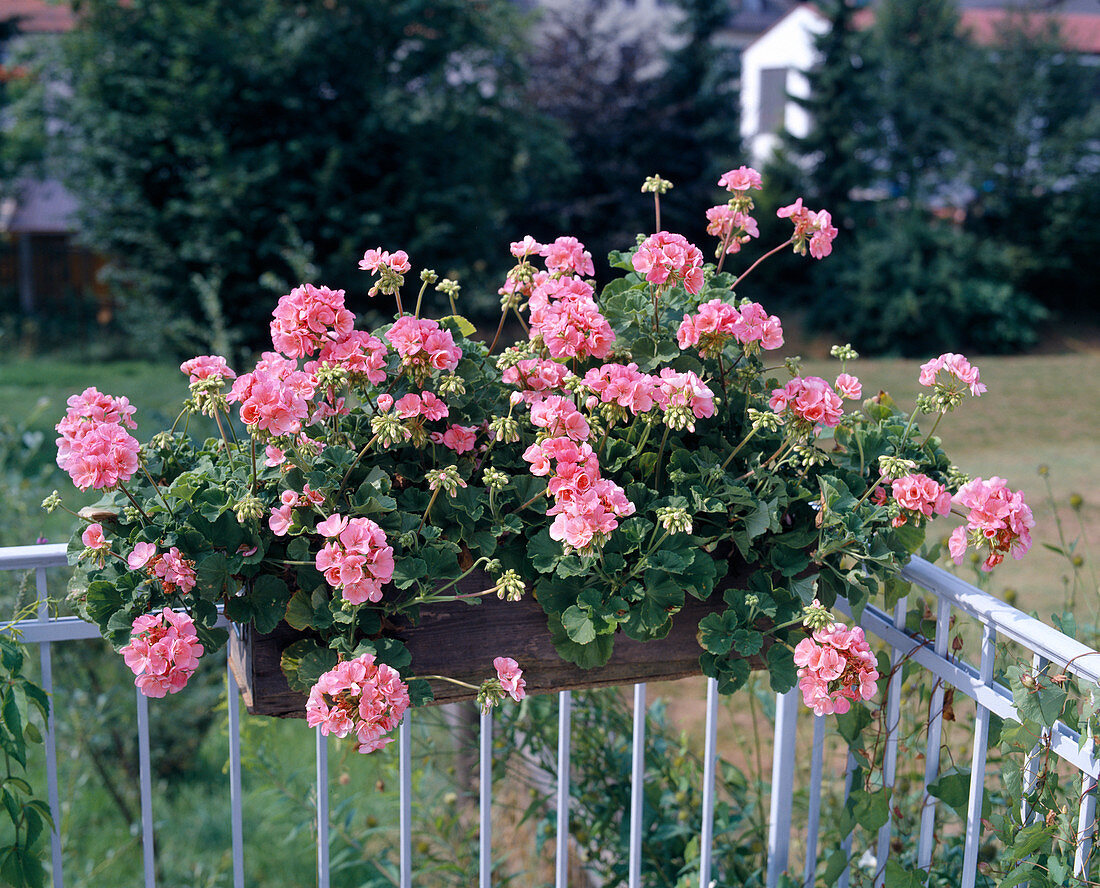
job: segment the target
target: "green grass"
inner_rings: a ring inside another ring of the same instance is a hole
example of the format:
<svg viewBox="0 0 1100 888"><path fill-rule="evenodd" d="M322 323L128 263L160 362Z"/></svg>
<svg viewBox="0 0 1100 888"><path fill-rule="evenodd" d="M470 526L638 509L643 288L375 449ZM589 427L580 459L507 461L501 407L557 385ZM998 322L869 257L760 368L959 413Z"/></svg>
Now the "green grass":
<svg viewBox="0 0 1100 888"><path fill-rule="evenodd" d="M978 398L968 398L958 410L943 419L937 431L949 456L968 474L987 478L995 474L1005 478L1013 489L1022 489L1038 523L1033 533L1036 544L1023 561L1008 560L989 576L990 591L1013 598L1018 606L1044 614L1060 609L1067 595L1062 579L1070 573L1066 559L1046 549L1041 543L1058 544L1058 530L1044 478L1039 475L1039 466L1047 466L1054 501L1061 510L1069 541L1083 533L1094 546L1100 543L1100 477L1093 468L1100 463L1100 387L1088 383L1100 378L1100 353L1090 351L1071 354L973 358L989 391ZM881 389L888 391L902 409L910 409L919 390L918 377L921 361L893 359L859 360L847 368L863 381L865 397ZM816 360L807 362L805 371L833 379L839 370L839 362ZM1097 590L1093 586L1089 600L1078 599L1092 617L1097 614ZM938 521L934 533L945 536L958 519ZM1073 493L1084 499L1079 513L1067 506ZM934 417L921 422L927 432ZM966 570L968 580L976 576Z"/></svg>

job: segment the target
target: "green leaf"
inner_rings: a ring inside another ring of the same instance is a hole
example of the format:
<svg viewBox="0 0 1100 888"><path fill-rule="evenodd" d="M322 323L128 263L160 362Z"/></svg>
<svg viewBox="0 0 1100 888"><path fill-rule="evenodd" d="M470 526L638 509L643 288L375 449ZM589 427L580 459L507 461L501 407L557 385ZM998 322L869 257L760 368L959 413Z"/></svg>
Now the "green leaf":
<svg viewBox="0 0 1100 888"><path fill-rule="evenodd" d="M465 338L469 338L477 332L476 326L462 315L453 314L442 317L439 322L442 325L452 326L457 329L461 336Z"/></svg>
<svg viewBox="0 0 1100 888"><path fill-rule="evenodd" d="M965 821L967 817L971 779L971 773L969 768L956 766L944 772L932 783L928 787L929 794L941 800L955 811ZM982 816L988 818L990 810L990 802L987 793L983 793Z"/></svg>
<svg viewBox="0 0 1100 888"><path fill-rule="evenodd" d="M734 631L731 638L733 648L742 656L749 657L759 652L763 645L763 634L756 630L740 628Z"/></svg>
<svg viewBox="0 0 1100 888"><path fill-rule="evenodd" d="M337 653L327 648L322 648L317 642L310 639L304 639L293 643L284 650L280 659L280 666L288 681L289 687L303 693L308 693L322 674L335 667L337 660Z"/></svg>
<svg viewBox="0 0 1100 888"><path fill-rule="evenodd" d="M215 552L208 555L200 561L196 567L196 584L202 595L209 600L215 600L236 591L231 586L231 579L226 555L221 552Z"/></svg>
<svg viewBox="0 0 1100 888"><path fill-rule="evenodd" d="M425 705L434 700L434 694L429 682L423 679L414 679L408 683L408 691L410 699L410 705L414 707Z"/></svg>
<svg viewBox="0 0 1100 888"><path fill-rule="evenodd" d="M926 873L909 869L892 858L887 861L884 874L884 882L885 888L924 888L924 879L928 877Z"/></svg>
<svg viewBox="0 0 1100 888"><path fill-rule="evenodd" d="M528 557L533 567L540 573L549 573L553 571L557 561L563 554L563 547L560 543L550 538L549 530L545 528L536 533L530 540L527 549Z"/></svg>
<svg viewBox="0 0 1100 888"><path fill-rule="evenodd" d="M299 588L292 596L286 608L285 619L290 626L300 631L311 627L314 615L314 610L311 599L311 595Z"/></svg>
<svg viewBox="0 0 1100 888"><path fill-rule="evenodd" d="M719 657L724 657L730 652L732 645L732 639L727 622L721 615L713 613L705 616L699 623L699 640L704 649Z"/></svg>
<svg viewBox="0 0 1100 888"><path fill-rule="evenodd" d="M797 679L797 669L794 663L792 652L781 644L773 644L768 650L766 658L770 675L770 686L774 693L785 693L795 686Z"/></svg>
<svg viewBox="0 0 1100 888"><path fill-rule="evenodd" d="M871 792L860 790L853 790L851 794L852 810L855 821L870 833L875 832L885 824L889 818L889 792L885 789L881 789Z"/></svg>
<svg viewBox="0 0 1100 888"><path fill-rule="evenodd" d="M1040 820L1019 830L1016 834L1011 845L1005 851L1008 861L1016 861L1024 858L1038 850L1048 843L1057 828L1056 824L1047 825L1045 820Z"/></svg>
<svg viewBox="0 0 1100 888"><path fill-rule="evenodd" d="M561 617L562 624L571 641L579 645L585 645L595 640L596 636L595 626L588 614L574 604L564 611Z"/></svg>
<svg viewBox="0 0 1100 888"><path fill-rule="evenodd" d="M568 662L574 663L583 669L589 669L605 665L610 658L613 647L613 635L600 635L588 644L578 644L570 639L560 619L552 614L548 618L548 625L553 643L560 656Z"/></svg>

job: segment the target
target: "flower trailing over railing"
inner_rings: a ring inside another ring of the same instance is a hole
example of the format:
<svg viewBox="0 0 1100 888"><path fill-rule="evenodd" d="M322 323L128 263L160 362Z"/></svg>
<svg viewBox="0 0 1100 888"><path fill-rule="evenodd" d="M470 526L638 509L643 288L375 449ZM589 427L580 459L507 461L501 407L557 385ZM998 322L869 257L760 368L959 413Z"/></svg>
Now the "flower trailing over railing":
<svg viewBox="0 0 1100 888"><path fill-rule="evenodd" d="M642 641L664 638L689 596L718 605L699 625L703 668L727 693L744 684L752 657L769 669L776 690L811 681L813 706L825 712L865 697L874 680L853 663L863 655L856 631L819 628L812 639L798 639L804 606L845 596L855 608L893 583L896 571L922 544L926 521L952 504L970 510L951 547L982 547L989 564L1027 550L1030 512L998 479L965 483L933 437L883 393L862 402L864 384L847 370L856 353L849 345L833 350L842 365L834 381L800 372L797 359L768 360L784 344L782 322L761 304L736 297L736 287L765 257L785 248L823 259L838 235L827 212L793 204L778 211L794 225L791 236L734 277L721 266L758 232L751 193L762 186L759 174L744 166L721 177L730 201L710 214L718 264L706 264L700 248L661 226L609 260L623 275L596 294L591 255L567 235L545 244L528 235L510 245L516 263L500 290L502 316L488 343L456 312L460 286L424 268L415 300L401 298L413 261L402 250L367 249L360 266L371 277L367 297L395 300L396 317L371 331L355 330L354 295L306 283L281 298L271 320L272 350L240 375L216 354L183 362L192 392L179 423L141 447L132 435L134 411L127 401L90 389L72 399L59 428L58 459L80 487L103 491L96 520L73 537L75 602L118 648L136 651L151 615L186 612L194 626L193 654L217 650L226 638L215 626L218 604L229 619L268 633L282 620L308 634L283 656L290 685L311 695L312 717L335 733L357 733L361 750L379 748L401 705L393 701L364 734L352 710L370 697L360 671L393 688L400 673L411 705L431 698L427 676L415 676L396 627L409 627L425 605L495 595L513 602L534 591L560 656L585 668L606 664L619 634ZM919 411L939 419L985 387L964 357L946 353L922 368ZM483 701L522 693L517 664L506 659ZM431 285L447 295L454 313L438 320L421 316L422 296ZM184 433L191 414L213 417L219 436L199 444ZM525 339L497 349L509 317L525 331ZM657 201L670 185L655 176L644 188ZM185 658L164 687L174 691L191 661ZM141 675L161 675L159 659ZM458 588L475 577L482 589Z"/></svg>

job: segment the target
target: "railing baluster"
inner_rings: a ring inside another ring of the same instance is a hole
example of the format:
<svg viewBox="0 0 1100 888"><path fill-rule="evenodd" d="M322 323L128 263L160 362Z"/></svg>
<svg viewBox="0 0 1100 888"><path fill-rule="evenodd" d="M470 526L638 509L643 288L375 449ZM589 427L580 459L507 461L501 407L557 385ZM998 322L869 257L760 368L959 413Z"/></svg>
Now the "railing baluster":
<svg viewBox="0 0 1100 888"><path fill-rule="evenodd" d="M1025 756L1022 775L1021 821L1026 824L1033 819L1027 798L1034 790L1040 769L1040 760L1044 744L1049 741L1050 732L1048 727L1044 726L1041 730L1040 738ZM1046 668L1049 660L1037 653L1032 657L1032 673L1036 675Z"/></svg>
<svg viewBox="0 0 1100 888"><path fill-rule="evenodd" d="M989 710L980 704L976 704L976 723L972 758L971 777L966 828L962 880L962 888L974 888L977 871L977 857L980 843L981 825L980 817L984 792L984 783L990 716ZM995 656L996 631L991 624L983 624L982 644L979 677L982 682L987 685L992 682Z"/></svg>
<svg viewBox="0 0 1100 888"><path fill-rule="evenodd" d="M491 888L491 809L492 787L492 710L488 709L480 714L480 748L479 861L479 888Z"/></svg>
<svg viewBox="0 0 1100 888"><path fill-rule="evenodd" d="M1085 880L1091 855L1095 831L1097 780L1086 774L1081 774L1082 794L1080 805L1077 832L1077 842L1074 861L1074 875Z"/></svg>
<svg viewBox="0 0 1100 888"><path fill-rule="evenodd" d="M808 808L806 855L804 870L804 888L814 888L820 818L821 794L822 787L825 729L826 716L815 716L813 724L813 738Z"/></svg>
<svg viewBox="0 0 1100 888"><path fill-rule="evenodd" d="M570 753L571 729L571 692L567 690L559 693L559 720L558 737L556 835L555 888L567 888L569 856L569 835L570 777L571 757Z"/></svg>
<svg viewBox="0 0 1100 888"><path fill-rule="evenodd" d="M135 690L136 696L139 755L139 776L142 825L143 869L146 888L155 888L155 860L152 803L151 770L147 698L139 690Z"/></svg>
<svg viewBox="0 0 1100 888"><path fill-rule="evenodd" d="M701 833L700 840L700 888L709 888L711 881L713 846L713 820L716 789L715 784L716 746L718 693L716 678L707 678L707 684L703 788Z"/></svg>
<svg viewBox="0 0 1100 888"><path fill-rule="evenodd" d="M851 872L851 859L854 829L847 834L842 843L841 848L846 860L846 865L837 882L837 888L848 888ZM844 801L846 806L852 790L857 763L854 755L849 748L845 777Z"/></svg>
<svg viewBox="0 0 1100 888"><path fill-rule="evenodd" d="M317 867L319 888L328 888L330 868L329 827L328 758L327 738L318 726L316 730L316 809L317 831Z"/></svg>
<svg viewBox="0 0 1100 888"><path fill-rule="evenodd" d="M646 683L634 684L634 710L633 725L629 849L628 878L628 888L640 888L644 791L644 770L646 703Z"/></svg>
<svg viewBox="0 0 1100 888"><path fill-rule="evenodd" d="M411 888L412 864L411 836L412 832L411 813L411 797L412 793L411 778L411 711L406 710L399 727L399 828L400 888Z"/></svg>
<svg viewBox="0 0 1100 888"><path fill-rule="evenodd" d="M891 679L888 686L886 704L886 734L883 761L883 787L891 802L896 775L902 670L901 666L905 652L896 647L891 649ZM875 888L883 888L885 881L885 867L889 856L892 833L892 813L888 813L886 823L879 829L877 842ZM907 611L907 598L903 596L895 606L893 622L896 627L904 631Z"/></svg>
<svg viewBox="0 0 1100 888"><path fill-rule="evenodd" d="M926 870L930 868L935 835L936 798L928 793L927 787L938 778L942 732L942 718L945 692L943 680L937 677L934 686L930 701L925 768L917 862L918 869ZM950 603L939 599L933 648L936 655L945 658L949 644L951 607Z"/></svg>
<svg viewBox="0 0 1100 888"><path fill-rule="evenodd" d="M50 642L44 641L39 644L42 686L49 698L49 712L46 720L45 745L48 801L54 824L50 837L53 888L63 888L64 882L60 828L61 812L59 798L59 786L56 749L56 726L55 707L57 698L54 692L52 672L52 651ZM37 621L49 624L49 607L46 568L40 567L35 570L37 599Z"/></svg>
<svg viewBox="0 0 1100 888"><path fill-rule="evenodd" d="M230 789L232 859L234 888L244 888L243 847L243 832L239 711L239 691L234 675L227 662L227 691Z"/></svg>
<svg viewBox="0 0 1100 888"><path fill-rule="evenodd" d="M767 888L775 888L781 875L788 865L793 796L797 719L800 692L796 688L777 696L777 703L770 806L768 851L766 883Z"/></svg>

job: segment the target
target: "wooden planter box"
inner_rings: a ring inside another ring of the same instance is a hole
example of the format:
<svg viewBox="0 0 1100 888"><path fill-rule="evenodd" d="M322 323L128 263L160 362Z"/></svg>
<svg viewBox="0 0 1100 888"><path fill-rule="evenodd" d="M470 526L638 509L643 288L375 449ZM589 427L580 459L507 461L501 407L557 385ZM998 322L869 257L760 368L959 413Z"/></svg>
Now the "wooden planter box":
<svg viewBox="0 0 1100 888"><path fill-rule="evenodd" d="M494 675L492 661L495 656L510 656L521 665L529 694L683 678L701 674L699 658L703 650L696 639L699 621L707 614L726 609L719 590L705 603L690 597L675 618L668 637L642 643L617 633L611 658L605 666L587 670L562 660L553 646L542 606L529 595L519 602L507 602L490 595L474 608L460 601L422 607L419 624L400 634L413 659L407 675L441 674L476 685ZM282 623L272 633L261 635L244 626L230 631L229 661L249 713L282 717L305 717L306 696L290 689L280 668L281 652L303 634ZM450 683L431 680L436 704L475 699L475 692ZM724 585L737 581L729 576Z"/></svg>

